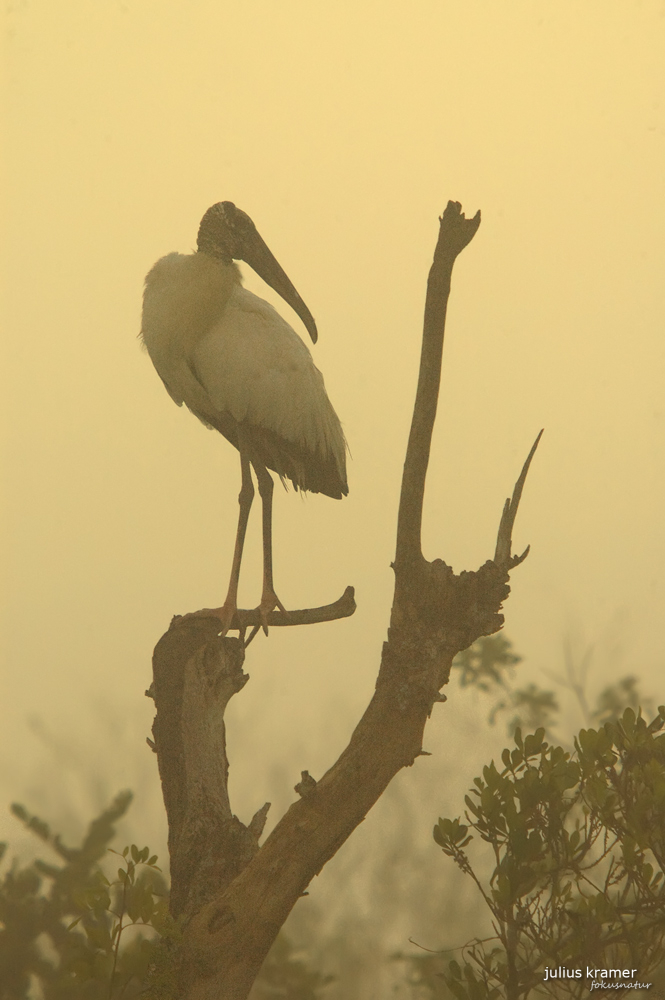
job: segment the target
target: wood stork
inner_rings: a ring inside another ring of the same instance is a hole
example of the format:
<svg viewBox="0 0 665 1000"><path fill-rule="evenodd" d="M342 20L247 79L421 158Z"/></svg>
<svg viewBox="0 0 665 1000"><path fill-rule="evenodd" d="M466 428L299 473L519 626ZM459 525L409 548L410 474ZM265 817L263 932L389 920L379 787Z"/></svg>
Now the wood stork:
<svg viewBox="0 0 665 1000"><path fill-rule="evenodd" d="M270 304L243 288L236 260L247 262L299 315L314 343L317 339L317 328L309 310L249 218L230 201L214 204L204 215L198 231L197 252L187 255L172 253L158 260L145 279L141 338L171 398L180 406L184 403L207 427L216 429L239 450L242 482L239 498L239 517L229 587L223 606L216 610L227 633L237 608L237 592L244 540L254 491L250 466L254 467L263 509L263 588L258 612L267 635L267 614L276 608L285 611L274 590L272 560L272 471L297 490L321 493L338 500L348 493L345 456L346 444L339 420L327 396L323 379L305 343Z"/></svg>

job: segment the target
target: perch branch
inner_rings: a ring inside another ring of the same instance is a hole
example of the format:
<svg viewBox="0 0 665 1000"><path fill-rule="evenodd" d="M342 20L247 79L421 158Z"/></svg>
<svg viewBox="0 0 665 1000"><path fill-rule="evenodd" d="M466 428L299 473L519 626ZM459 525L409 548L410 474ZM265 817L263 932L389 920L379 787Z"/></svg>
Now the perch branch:
<svg viewBox="0 0 665 1000"><path fill-rule="evenodd" d="M276 610L267 615L268 626L283 626L306 625L337 620L353 615L356 609L354 596L355 592L353 586L348 586L341 597L335 603L315 608L291 610L286 614ZM238 609L232 620L231 629L239 629L242 636L248 627L261 627L262 623L258 607L257 609ZM219 612L215 609L203 609L183 616L174 616L171 623L172 627L179 627L187 624L193 619L219 620Z"/></svg>

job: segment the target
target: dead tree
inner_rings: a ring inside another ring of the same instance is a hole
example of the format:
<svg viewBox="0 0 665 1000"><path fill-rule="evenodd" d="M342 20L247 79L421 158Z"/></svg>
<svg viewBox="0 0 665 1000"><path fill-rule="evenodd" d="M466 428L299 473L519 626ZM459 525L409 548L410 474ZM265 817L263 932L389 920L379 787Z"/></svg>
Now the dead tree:
<svg viewBox="0 0 665 1000"><path fill-rule="evenodd" d="M317 782L305 772L296 788L299 796L261 846L259 842L269 806L260 808L247 827L233 815L228 797L224 713L229 699L244 687L245 630L259 625L258 612L239 611L234 623L241 638L219 638L220 619L204 616L176 618L155 649L153 694L157 710L153 733L168 820L172 880L171 909L184 925L179 965L179 992L184 1000L244 1000L285 919L310 882L364 818L396 773L422 754L423 729L435 703L446 700L440 689L447 684L453 658L477 639L497 632L503 625L502 603L509 595L509 572L528 555L511 556L511 534L525 478L539 439L538 435L501 517L494 557L476 571L457 574L441 559L425 560L420 547L424 489L439 389L445 320L454 260L474 236L480 224L480 213L467 221L459 203L449 202L443 216L428 282L418 388L404 468L397 531L394 601L374 694L341 756ZM270 626L288 626L330 620L352 614L355 608L351 587L335 605L283 615L275 610L269 617Z"/></svg>

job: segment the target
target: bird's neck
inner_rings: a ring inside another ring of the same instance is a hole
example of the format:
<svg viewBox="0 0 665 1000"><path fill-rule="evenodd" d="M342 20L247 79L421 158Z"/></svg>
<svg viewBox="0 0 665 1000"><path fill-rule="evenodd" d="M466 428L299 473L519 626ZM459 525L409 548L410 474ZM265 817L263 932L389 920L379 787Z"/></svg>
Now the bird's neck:
<svg viewBox="0 0 665 1000"><path fill-rule="evenodd" d="M220 247L219 243L206 234L199 232L197 243L197 253L205 254L226 265L231 265L234 259Z"/></svg>

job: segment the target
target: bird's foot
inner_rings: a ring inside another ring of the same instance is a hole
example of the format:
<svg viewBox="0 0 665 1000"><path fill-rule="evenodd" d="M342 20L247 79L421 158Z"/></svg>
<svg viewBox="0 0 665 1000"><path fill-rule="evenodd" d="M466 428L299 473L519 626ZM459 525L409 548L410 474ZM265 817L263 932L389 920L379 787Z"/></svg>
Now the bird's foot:
<svg viewBox="0 0 665 1000"><path fill-rule="evenodd" d="M266 636L269 634L267 617L269 613L277 609L288 618L289 614L277 596L273 588L264 588L264 589L258 609L264 633Z"/></svg>
<svg viewBox="0 0 665 1000"><path fill-rule="evenodd" d="M237 622L234 626L233 621L238 611L236 602L227 600L222 607L202 609L177 618L179 624L193 618L206 618L215 617L220 620L222 628L219 636L224 637L231 628L239 628ZM277 609L288 619L290 615L272 588L268 589L264 588L260 604L257 608L262 628L266 636L268 635L268 615ZM244 640L245 627L240 628L240 637ZM248 642L254 637L254 632Z"/></svg>
<svg viewBox="0 0 665 1000"><path fill-rule="evenodd" d="M232 626L233 619L237 612L237 605L236 601L229 601L227 600L221 608L215 610L216 617L219 617L222 624L222 630L220 634L220 637L224 638Z"/></svg>

